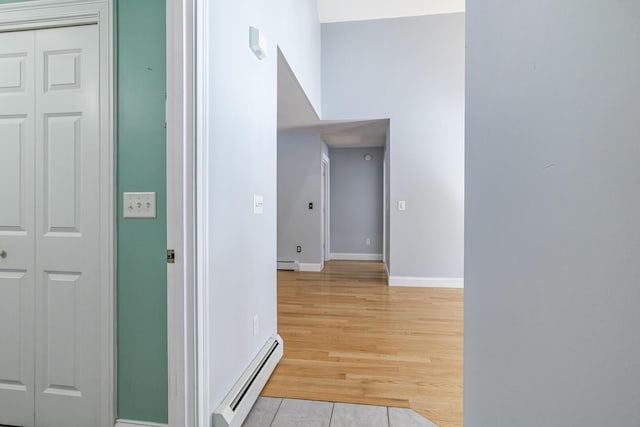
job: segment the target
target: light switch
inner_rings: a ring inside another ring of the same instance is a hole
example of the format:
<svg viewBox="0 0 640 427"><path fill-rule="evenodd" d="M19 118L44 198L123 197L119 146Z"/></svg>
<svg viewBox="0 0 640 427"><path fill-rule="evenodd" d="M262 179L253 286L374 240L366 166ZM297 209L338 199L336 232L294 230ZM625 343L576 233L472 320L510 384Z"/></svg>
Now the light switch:
<svg viewBox="0 0 640 427"><path fill-rule="evenodd" d="M156 192L125 192L123 195L123 218L156 218Z"/></svg>
<svg viewBox="0 0 640 427"><path fill-rule="evenodd" d="M406 201L402 200L398 201L398 210L401 211L405 211L406 209Z"/></svg>
<svg viewBox="0 0 640 427"><path fill-rule="evenodd" d="M264 208L263 196L261 195L254 195L253 213L256 214L263 214Z"/></svg>

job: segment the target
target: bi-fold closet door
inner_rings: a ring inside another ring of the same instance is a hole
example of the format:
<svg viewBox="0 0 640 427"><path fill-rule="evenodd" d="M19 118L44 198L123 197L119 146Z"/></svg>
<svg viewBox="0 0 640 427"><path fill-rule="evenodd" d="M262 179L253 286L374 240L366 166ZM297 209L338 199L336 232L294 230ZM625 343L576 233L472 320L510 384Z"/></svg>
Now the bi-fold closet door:
<svg viewBox="0 0 640 427"><path fill-rule="evenodd" d="M0 425L50 427L92 427L100 425L101 357L101 294L100 255L100 179L99 114L100 110L98 33L96 24L74 27L0 33Z"/></svg>

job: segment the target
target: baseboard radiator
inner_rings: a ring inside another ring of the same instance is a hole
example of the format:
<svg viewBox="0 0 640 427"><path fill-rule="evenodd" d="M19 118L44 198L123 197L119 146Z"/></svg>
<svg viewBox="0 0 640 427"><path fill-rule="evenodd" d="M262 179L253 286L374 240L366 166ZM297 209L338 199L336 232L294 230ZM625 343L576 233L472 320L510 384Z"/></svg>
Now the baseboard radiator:
<svg viewBox="0 0 640 427"><path fill-rule="evenodd" d="M273 372L283 355L283 343L282 339L278 334L270 338L220 405L215 410L213 416L213 427L240 427L249 413L263 388Z"/></svg>
<svg viewBox="0 0 640 427"><path fill-rule="evenodd" d="M278 261L277 264L277 269L280 270L300 271L299 265L299 261L295 260L297 261Z"/></svg>

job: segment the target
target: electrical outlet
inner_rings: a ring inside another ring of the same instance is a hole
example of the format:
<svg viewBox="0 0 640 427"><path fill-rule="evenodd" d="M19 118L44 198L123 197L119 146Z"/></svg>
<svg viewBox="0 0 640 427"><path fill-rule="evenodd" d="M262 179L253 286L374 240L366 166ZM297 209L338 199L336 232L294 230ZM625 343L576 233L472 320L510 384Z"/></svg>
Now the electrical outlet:
<svg viewBox="0 0 640 427"><path fill-rule="evenodd" d="M296 252L299 253L303 252L302 251L302 247L301 246L297 246L296 248Z"/></svg>
<svg viewBox="0 0 640 427"><path fill-rule="evenodd" d="M259 318L258 314L255 314L253 318L253 335L255 336L259 334Z"/></svg>
<svg viewBox="0 0 640 427"><path fill-rule="evenodd" d="M309 210L313 210L313 202L309 202L308 205Z"/></svg>

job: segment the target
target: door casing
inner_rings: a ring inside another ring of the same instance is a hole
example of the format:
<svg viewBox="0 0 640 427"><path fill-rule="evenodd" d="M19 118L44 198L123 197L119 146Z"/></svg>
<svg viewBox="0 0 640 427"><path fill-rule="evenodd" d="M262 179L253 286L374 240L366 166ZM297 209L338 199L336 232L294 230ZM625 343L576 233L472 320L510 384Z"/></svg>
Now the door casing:
<svg viewBox="0 0 640 427"><path fill-rule="evenodd" d="M103 302L100 313L101 351L105 355L100 367L101 387L101 398L104 403L99 414L100 427L112 427L115 417L115 318L114 311L115 289L115 179L114 108L114 60L112 18L112 0L35 0L33 1L0 5L0 32L9 32L94 24L98 27L99 50L100 100L99 125L100 155L103 160L100 176L101 188L100 201L101 206L100 231L100 279L103 284L100 297Z"/></svg>

